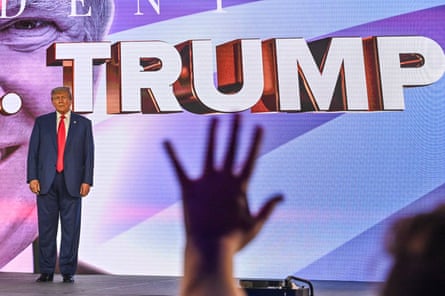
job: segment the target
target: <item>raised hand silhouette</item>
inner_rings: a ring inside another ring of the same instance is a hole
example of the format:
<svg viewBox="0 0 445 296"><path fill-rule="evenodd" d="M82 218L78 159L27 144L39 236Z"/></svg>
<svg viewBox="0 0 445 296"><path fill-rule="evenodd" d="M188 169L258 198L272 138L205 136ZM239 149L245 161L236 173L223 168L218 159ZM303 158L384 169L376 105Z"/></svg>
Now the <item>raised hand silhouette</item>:
<svg viewBox="0 0 445 296"><path fill-rule="evenodd" d="M284 199L281 195L277 195L267 200L257 214L252 214L249 208L247 196L247 187L254 168L255 162L258 154L263 132L262 128L256 126L253 136L252 142L245 161L237 174L235 170L235 162L240 124L240 115L234 115L231 133L223 165L219 169L215 162L215 137L218 121L215 117L210 124L207 147L202 175L196 179L192 179L188 176L175 151L170 141L165 141L165 148L174 166L181 187L186 238L184 277L182 282L181 295L225 295L243 295L243 291L238 288L232 277L233 261L233 256L256 236L270 216L276 205Z"/></svg>

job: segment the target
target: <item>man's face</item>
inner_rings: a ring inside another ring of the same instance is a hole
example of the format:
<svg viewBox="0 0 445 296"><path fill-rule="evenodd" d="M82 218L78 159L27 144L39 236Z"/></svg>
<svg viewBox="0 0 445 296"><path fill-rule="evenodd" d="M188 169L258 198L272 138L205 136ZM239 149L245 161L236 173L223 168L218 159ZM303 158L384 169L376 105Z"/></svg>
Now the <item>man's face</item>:
<svg viewBox="0 0 445 296"><path fill-rule="evenodd" d="M58 91L53 93L51 100L53 105L57 112L64 114L68 112L70 110L72 102L71 98L68 92L64 91Z"/></svg>
<svg viewBox="0 0 445 296"><path fill-rule="evenodd" d="M46 66L46 48L54 42L72 42L84 40L84 17L69 17L71 6L71 0L28 0L25 9L22 14L13 18L0 18L0 58L3 62L0 74L0 97L10 92L16 92L22 99L22 108L17 114L6 116L0 114L0 226L0 268L10 261L35 239L37 235L35 196L30 192L26 180L26 162L29 139L35 117L54 110L48 97L54 87L63 85L62 68ZM17 15L18 10L10 7L17 1L8 0L7 15ZM58 100L58 105L62 100Z"/></svg>

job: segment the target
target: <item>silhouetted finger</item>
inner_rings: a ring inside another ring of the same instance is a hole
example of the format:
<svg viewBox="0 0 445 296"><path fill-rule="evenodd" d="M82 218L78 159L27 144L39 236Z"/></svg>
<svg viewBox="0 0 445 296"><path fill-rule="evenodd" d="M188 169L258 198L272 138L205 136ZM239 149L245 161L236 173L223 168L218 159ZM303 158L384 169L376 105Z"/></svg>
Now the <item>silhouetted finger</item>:
<svg viewBox="0 0 445 296"><path fill-rule="evenodd" d="M255 218L256 223L264 224L264 223L269 217L277 205L279 203L283 201L284 197L281 195L276 195L268 200L262 207Z"/></svg>
<svg viewBox="0 0 445 296"><path fill-rule="evenodd" d="M214 166L215 141L215 137L217 122L218 122L216 118L212 118L209 129L208 136L207 150L206 154L205 167L205 171L209 171L213 170Z"/></svg>
<svg viewBox="0 0 445 296"><path fill-rule="evenodd" d="M251 145L249 151L248 155L241 173L241 177L244 181L245 180L249 178L252 172L254 167L255 161L259 152L260 146L262 140L263 134L263 129L259 127L256 127Z"/></svg>
<svg viewBox="0 0 445 296"><path fill-rule="evenodd" d="M283 199L283 195L277 195L266 202L255 217L253 217L253 222L251 227L246 234L244 241L240 244L240 249L246 245L259 233L262 228L264 224L268 219L279 202L280 203Z"/></svg>
<svg viewBox="0 0 445 296"><path fill-rule="evenodd" d="M169 141L164 141L164 146L169 157L175 169L177 176L179 179L181 184L188 182L188 178L180 162L172 145Z"/></svg>
<svg viewBox="0 0 445 296"><path fill-rule="evenodd" d="M238 133L240 121L240 115L236 113L233 117L232 124L232 128L230 138L228 145L227 151L224 164L224 170L226 171L230 171L232 170L235 157L236 153L237 143Z"/></svg>

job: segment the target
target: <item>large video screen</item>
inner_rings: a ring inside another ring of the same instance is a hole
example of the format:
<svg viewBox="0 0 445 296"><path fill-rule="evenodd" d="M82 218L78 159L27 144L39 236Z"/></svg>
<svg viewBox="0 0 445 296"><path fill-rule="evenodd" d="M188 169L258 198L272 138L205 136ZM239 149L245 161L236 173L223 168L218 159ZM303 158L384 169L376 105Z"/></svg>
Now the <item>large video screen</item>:
<svg viewBox="0 0 445 296"><path fill-rule="evenodd" d="M0 224L0 271L33 272L32 242L37 238L36 198L26 185L26 159L29 138L35 117L52 111L50 89L65 84L73 89L75 111L93 120L96 153L94 183L91 193L83 199L81 240L79 253L81 264L110 274L161 275L182 276L184 233L180 188L162 144L166 138L173 142L188 173L197 177L201 171L209 119L219 117L218 143L226 143L233 113L240 113L242 118L240 162L246 154L254 126L264 126L265 135L257 165L248 190L248 200L254 213L270 195L281 192L285 198L257 238L236 256L235 276L254 278L284 278L289 275L319 280L382 281L392 263L384 248L387 231L397 218L432 209L445 200L445 81L442 77L445 69L445 1L195 0L107 0L101 1L1 0L0 55L3 61L0 73ZM221 160L224 147L218 153Z"/></svg>

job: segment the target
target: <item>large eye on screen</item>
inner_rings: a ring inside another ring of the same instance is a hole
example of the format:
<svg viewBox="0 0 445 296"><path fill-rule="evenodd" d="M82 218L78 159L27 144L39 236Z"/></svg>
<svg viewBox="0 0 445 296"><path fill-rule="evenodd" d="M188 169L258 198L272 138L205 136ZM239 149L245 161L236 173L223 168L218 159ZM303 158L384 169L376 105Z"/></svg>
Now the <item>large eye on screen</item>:
<svg viewBox="0 0 445 296"><path fill-rule="evenodd" d="M0 44L8 46L13 50L18 51L32 51L44 46L46 46L53 42L59 35L59 31L54 23L55 22L39 19L14 19L14 20L5 24L0 27Z"/></svg>

